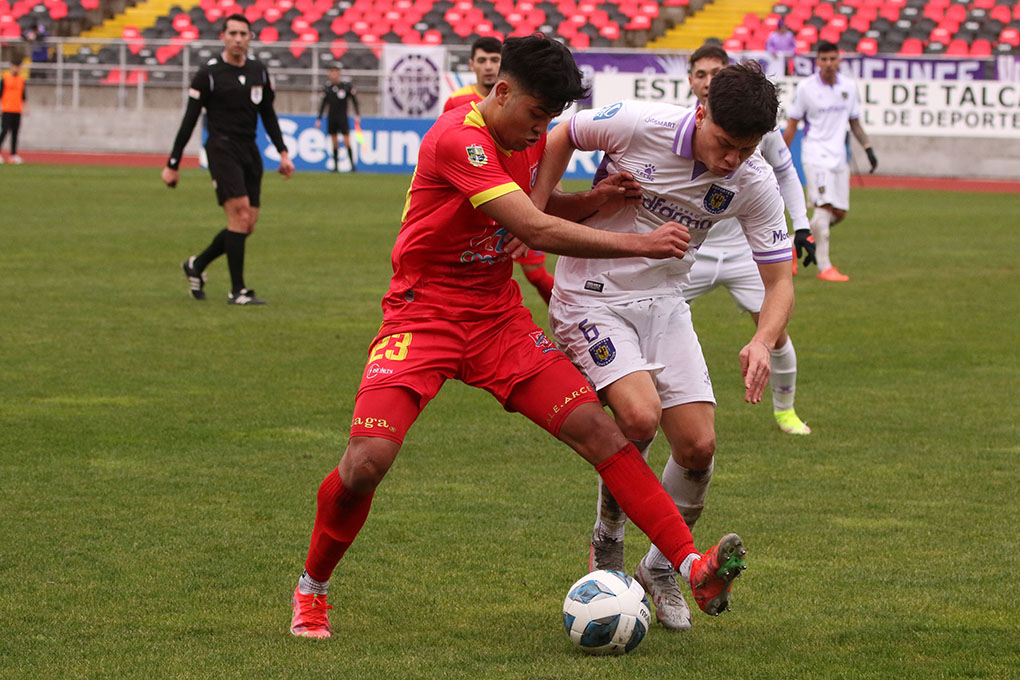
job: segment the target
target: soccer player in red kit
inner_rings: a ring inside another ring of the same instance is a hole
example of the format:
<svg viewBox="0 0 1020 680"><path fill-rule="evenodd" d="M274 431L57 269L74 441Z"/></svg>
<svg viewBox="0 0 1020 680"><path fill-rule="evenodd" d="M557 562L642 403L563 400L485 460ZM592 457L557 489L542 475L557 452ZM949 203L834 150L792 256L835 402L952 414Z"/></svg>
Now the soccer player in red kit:
<svg viewBox="0 0 1020 680"><path fill-rule="evenodd" d="M476 77L476 82L454 91L444 105L443 112L474 102L479 104L490 92L498 79L502 44L499 39L489 36L478 38L472 45L469 65ZM530 249L514 257L514 261L520 265L526 278L535 288L545 302L549 303L555 279L545 267L546 257L544 252Z"/></svg>
<svg viewBox="0 0 1020 680"><path fill-rule="evenodd" d="M317 494L317 510L305 567L293 594L291 632L298 636L322 638L331 636L326 596L331 574L367 519L374 491L392 464L410 426L448 378L487 390L509 411L518 411L571 447L594 466L627 515L657 545L688 582L700 607L713 616L728 607L730 584L744 566L744 549L739 537L730 533L703 556L695 550L689 529L641 455L601 407L594 390L532 320L511 273L510 245L516 238L531 247L577 257L683 257L690 237L686 228L672 221L645 235L595 230L564 219L585 217L593 200L605 203L635 197L633 177L617 176L581 197L559 194L551 198L545 214L529 198L550 120L586 92L570 52L557 41L536 35L505 41L498 83L482 103L444 113L423 139L392 258L394 274L382 304L385 319L371 349L356 400L349 442L338 467L327 475Z"/></svg>

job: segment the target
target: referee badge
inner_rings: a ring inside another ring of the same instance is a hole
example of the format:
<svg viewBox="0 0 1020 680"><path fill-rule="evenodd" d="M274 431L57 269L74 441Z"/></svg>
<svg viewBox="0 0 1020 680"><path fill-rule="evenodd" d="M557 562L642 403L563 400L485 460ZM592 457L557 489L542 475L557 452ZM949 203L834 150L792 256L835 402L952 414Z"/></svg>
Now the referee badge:
<svg viewBox="0 0 1020 680"><path fill-rule="evenodd" d="M607 365L615 359L616 355L616 351L611 339L607 337L592 345L588 350L592 358L596 365L602 367Z"/></svg>
<svg viewBox="0 0 1020 680"><path fill-rule="evenodd" d="M466 147L466 150L469 162L475 167L481 167L485 165L488 160L483 148L479 145L475 144Z"/></svg>
<svg viewBox="0 0 1020 680"><path fill-rule="evenodd" d="M257 105L261 103L263 96L263 86L252 86L251 88L250 95L252 103Z"/></svg>
<svg viewBox="0 0 1020 680"><path fill-rule="evenodd" d="M723 188L713 183L709 189L704 198L703 204L706 211L712 214L720 214L727 208L735 194L734 192Z"/></svg>

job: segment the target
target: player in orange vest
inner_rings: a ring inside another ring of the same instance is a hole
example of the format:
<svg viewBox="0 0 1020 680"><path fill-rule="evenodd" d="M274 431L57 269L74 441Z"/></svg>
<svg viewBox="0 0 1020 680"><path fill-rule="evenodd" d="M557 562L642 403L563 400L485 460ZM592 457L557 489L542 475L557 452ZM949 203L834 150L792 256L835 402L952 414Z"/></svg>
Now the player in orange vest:
<svg viewBox="0 0 1020 680"><path fill-rule="evenodd" d="M500 66L502 45L500 40L490 36L477 39L472 45L469 66L476 76L476 82L465 86L453 92L444 105L443 113L471 102L478 103L484 100L496 82ZM537 290L548 305L555 280L545 267L545 252L528 250L526 254L514 259L522 268L526 278Z"/></svg>
<svg viewBox="0 0 1020 680"><path fill-rule="evenodd" d="M24 161L17 153L17 145L21 116L24 110L25 94L25 77L21 72L21 62L12 62L9 72L3 74L0 84L0 125L0 147L9 132L11 133L11 154L9 161L15 164L20 164ZM0 153L0 163L4 162L3 157Z"/></svg>

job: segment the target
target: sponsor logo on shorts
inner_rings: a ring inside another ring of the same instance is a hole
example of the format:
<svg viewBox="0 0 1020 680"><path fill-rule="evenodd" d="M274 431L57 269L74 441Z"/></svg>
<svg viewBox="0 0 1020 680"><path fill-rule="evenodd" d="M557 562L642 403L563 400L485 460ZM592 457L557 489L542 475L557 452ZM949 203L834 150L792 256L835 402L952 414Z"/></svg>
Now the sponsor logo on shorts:
<svg viewBox="0 0 1020 680"><path fill-rule="evenodd" d="M547 415L547 425L552 423L556 416L562 411L573 401L584 395L590 394L593 389L589 386L585 386L565 396L563 400L559 404L555 404Z"/></svg>
<svg viewBox="0 0 1020 680"><path fill-rule="evenodd" d="M533 341L536 348L540 350L543 354L550 352L558 351L554 344L547 338L543 331L539 330L530 333L529 336Z"/></svg>
<svg viewBox="0 0 1020 680"><path fill-rule="evenodd" d="M605 366L612 362L616 356L616 351L611 339L607 337L599 341L590 347L588 351L596 365L600 366Z"/></svg>
<svg viewBox="0 0 1020 680"><path fill-rule="evenodd" d="M621 109L623 105L623 102L617 102L617 103L603 107L594 115L593 120L595 121L609 119L616 115Z"/></svg>
<svg viewBox="0 0 1020 680"><path fill-rule="evenodd" d="M470 164L475 167L481 167L487 164L488 159L481 145L474 144L466 147L466 151L468 158Z"/></svg>
<svg viewBox="0 0 1020 680"><path fill-rule="evenodd" d="M356 427L360 427L364 429L384 429L394 433L397 431L395 427L389 424L386 418L367 417L363 418L359 417L354 417L352 421L352 428Z"/></svg>
<svg viewBox="0 0 1020 680"><path fill-rule="evenodd" d="M377 363L373 363L366 368L366 379L372 379L378 376L390 375L394 373L393 369L388 368L381 366Z"/></svg>
<svg viewBox="0 0 1020 680"><path fill-rule="evenodd" d="M784 242L788 241L789 237L788 232L784 230L772 230L773 240L773 244Z"/></svg>
<svg viewBox="0 0 1020 680"><path fill-rule="evenodd" d="M709 189L704 198L703 204L706 211L712 214L720 214L727 208L734 196L734 192L723 188L714 183Z"/></svg>
<svg viewBox="0 0 1020 680"><path fill-rule="evenodd" d="M590 280L585 282L584 287L587 290L597 292L603 292L604 288L604 284Z"/></svg>

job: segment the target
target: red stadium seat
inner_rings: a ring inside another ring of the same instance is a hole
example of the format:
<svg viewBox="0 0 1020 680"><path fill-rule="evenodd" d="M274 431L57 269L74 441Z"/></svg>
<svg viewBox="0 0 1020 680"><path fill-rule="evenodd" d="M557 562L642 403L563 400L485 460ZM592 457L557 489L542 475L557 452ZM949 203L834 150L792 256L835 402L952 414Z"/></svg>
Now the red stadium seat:
<svg viewBox="0 0 1020 680"><path fill-rule="evenodd" d="M804 25L797 34L797 39L804 40L811 44L818 40L818 29L812 25Z"/></svg>
<svg viewBox="0 0 1020 680"><path fill-rule="evenodd" d="M262 43L275 43L279 38L278 30L272 26L267 26L259 33L258 40Z"/></svg>
<svg viewBox="0 0 1020 680"><path fill-rule="evenodd" d="M948 44L951 39L951 32L942 27L937 27L932 30L929 36L929 42L938 42L944 44Z"/></svg>
<svg viewBox="0 0 1020 680"><path fill-rule="evenodd" d="M906 38L901 46L899 54L906 55L919 55L923 53L923 43L918 38Z"/></svg>
<svg viewBox="0 0 1020 680"><path fill-rule="evenodd" d="M834 5L827 3L821 3L816 5L813 12L814 15L827 21L834 13Z"/></svg>
<svg viewBox="0 0 1020 680"><path fill-rule="evenodd" d="M724 41L723 46L724 50L731 53L739 52L744 49L744 42L736 38L731 37Z"/></svg>
<svg viewBox="0 0 1020 680"><path fill-rule="evenodd" d="M856 47L857 52L863 54L870 56L874 56L878 51L878 46L877 41L872 38L865 37L859 41Z"/></svg>
<svg viewBox="0 0 1020 680"><path fill-rule="evenodd" d="M615 23L608 23L601 28L599 32L602 36L612 41L618 40L620 36L620 27Z"/></svg>
<svg viewBox="0 0 1020 680"><path fill-rule="evenodd" d="M810 41L800 38L795 41L795 54L806 54L810 53L814 43L814 41Z"/></svg>
<svg viewBox="0 0 1020 680"><path fill-rule="evenodd" d="M849 20L849 27L861 33L865 32L869 29L872 22L872 19L860 16L855 16Z"/></svg>
<svg viewBox="0 0 1020 680"><path fill-rule="evenodd" d="M967 10L966 6L953 4L947 7L943 16L957 21L958 23L964 21L967 15Z"/></svg>
<svg viewBox="0 0 1020 680"><path fill-rule="evenodd" d="M1005 43L1014 47L1020 46L1020 29L1007 26L1001 30L998 40L1001 43Z"/></svg>
<svg viewBox="0 0 1020 680"><path fill-rule="evenodd" d="M950 56L967 56L969 53L969 47L967 41L960 39L955 39L950 41L945 50L945 55Z"/></svg>
<svg viewBox="0 0 1020 680"><path fill-rule="evenodd" d="M969 56L974 57L988 57L991 55L992 47L990 42L986 39L976 39L970 46Z"/></svg>
<svg viewBox="0 0 1020 680"><path fill-rule="evenodd" d="M1012 19L1010 8L1004 5L996 5L989 10L989 19L1001 21L1004 24L1008 24Z"/></svg>
<svg viewBox="0 0 1020 680"><path fill-rule="evenodd" d="M836 14L829 20L828 25L835 29L839 30L841 33L847 29L849 23L846 15Z"/></svg>

